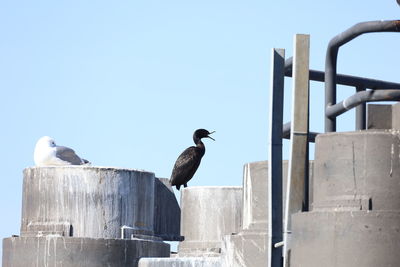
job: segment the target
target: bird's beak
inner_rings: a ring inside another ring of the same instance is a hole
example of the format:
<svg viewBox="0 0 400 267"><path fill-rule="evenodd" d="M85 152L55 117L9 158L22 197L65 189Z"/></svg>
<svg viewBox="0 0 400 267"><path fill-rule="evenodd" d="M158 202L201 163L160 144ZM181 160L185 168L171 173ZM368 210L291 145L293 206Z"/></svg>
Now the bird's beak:
<svg viewBox="0 0 400 267"><path fill-rule="evenodd" d="M207 137L213 140L214 142L215 140L215 139L208 135ZM212 134L216 132L214 131L213 131L208 134Z"/></svg>

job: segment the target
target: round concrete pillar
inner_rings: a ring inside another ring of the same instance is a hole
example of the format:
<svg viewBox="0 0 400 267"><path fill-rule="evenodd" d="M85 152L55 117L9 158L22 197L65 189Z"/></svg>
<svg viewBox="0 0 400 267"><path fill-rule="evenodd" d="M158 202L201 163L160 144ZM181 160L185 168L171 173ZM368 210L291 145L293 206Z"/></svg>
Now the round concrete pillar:
<svg viewBox="0 0 400 267"><path fill-rule="evenodd" d="M154 174L149 172L124 169L97 167L67 166L69 167L36 167L24 169L24 176L22 210L21 236L34 236L52 234L64 236L96 238L121 238L121 226L125 225L133 229L125 229L125 236L129 239L131 234L142 238L153 235L154 207Z"/></svg>
<svg viewBox="0 0 400 267"><path fill-rule="evenodd" d="M181 201L181 234L185 237L184 241L179 244L179 255L191 255L191 256L220 253L222 244L222 238L226 235L239 232L241 227L242 213L242 187L237 186L223 187L189 187L182 190Z"/></svg>

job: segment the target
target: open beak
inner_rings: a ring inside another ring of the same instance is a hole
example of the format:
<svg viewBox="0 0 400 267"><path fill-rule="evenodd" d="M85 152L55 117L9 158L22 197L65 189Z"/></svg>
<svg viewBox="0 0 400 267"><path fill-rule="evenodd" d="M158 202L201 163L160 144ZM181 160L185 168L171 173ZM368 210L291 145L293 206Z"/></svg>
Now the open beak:
<svg viewBox="0 0 400 267"><path fill-rule="evenodd" d="M215 139L208 135L207 137L213 140L214 142L215 140ZM213 131L208 134L212 134L216 132L214 131Z"/></svg>

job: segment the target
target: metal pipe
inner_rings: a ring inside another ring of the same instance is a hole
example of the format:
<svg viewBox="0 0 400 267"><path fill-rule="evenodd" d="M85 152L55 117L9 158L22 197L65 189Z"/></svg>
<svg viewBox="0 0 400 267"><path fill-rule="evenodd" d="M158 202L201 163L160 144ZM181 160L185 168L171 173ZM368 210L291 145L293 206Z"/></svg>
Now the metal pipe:
<svg viewBox="0 0 400 267"><path fill-rule="evenodd" d="M327 107L326 112L326 116L330 118L334 118L351 109L357 106L362 103L376 101L400 101L400 90L369 90L367 91L361 91L357 93L334 105Z"/></svg>
<svg viewBox="0 0 400 267"><path fill-rule="evenodd" d="M356 116L355 129L358 130L362 130L366 129L366 103L364 102L359 105L356 106ZM361 92L366 90L366 88L362 87L356 87L356 92Z"/></svg>
<svg viewBox="0 0 400 267"><path fill-rule="evenodd" d="M337 84L354 87L362 87L368 89L373 89L377 90L382 89L400 89L400 83L389 82L381 80L367 78L356 76L341 74L337 74ZM311 69L309 74L310 80L314 81L323 82L325 81L325 72ZM292 58L288 58L285 62L285 77L292 77Z"/></svg>
<svg viewBox="0 0 400 267"><path fill-rule="evenodd" d="M352 27L336 36L329 42L326 55L325 70L325 103L326 107L325 126L325 131L328 132L336 131L336 118L327 115L327 111L330 106L336 104L337 63L337 59L338 51L341 46L355 38L360 35L365 33L376 32L400 32L400 20L394 20L392 21L374 21L358 23Z"/></svg>
<svg viewBox="0 0 400 267"><path fill-rule="evenodd" d="M268 180L268 192L269 200L268 211L269 209L268 218L269 247L270 263L268 266L275 267L281 267L282 259L282 247L275 246L275 244L283 240L283 222L282 169L282 131L284 103L284 77L285 49L273 49L272 54L271 71L270 106L269 141L268 147L269 145L268 177L264 178Z"/></svg>

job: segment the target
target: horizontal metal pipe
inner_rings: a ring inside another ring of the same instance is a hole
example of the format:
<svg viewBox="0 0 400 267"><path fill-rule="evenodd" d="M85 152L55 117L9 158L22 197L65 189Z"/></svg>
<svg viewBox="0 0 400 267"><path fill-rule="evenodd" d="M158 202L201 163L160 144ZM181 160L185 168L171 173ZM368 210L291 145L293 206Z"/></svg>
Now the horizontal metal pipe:
<svg viewBox="0 0 400 267"><path fill-rule="evenodd" d="M291 122L290 122L283 124L282 131L282 138L286 139L290 139L291 127ZM309 132L308 139L309 142L315 143L315 140L316 136L320 133L314 132Z"/></svg>
<svg viewBox="0 0 400 267"><path fill-rule="evenodd" d="M336 95L337 73L337 58L339 47L352 40L358 36L365 33L378 32L400 32L400 20L393 20L391 21L374 21L358 23L352 27L336 36L329 42L326 55L325 70L325 105L327 110L329 106L336 104ZM326 114L325 119L325 131L328 132L336 131L336 119L333 117L331 117Z"/></svg>
<svg viewBox="0 0 400 267"><path fill-rule="evenodd" d="M330 106L326 108L326 114L329 118L333 118L338 116L347 111L363 103L375 101L400 101L400 90L369 90L367 91L361 91L357 93L334 105Z"/></svg>
<svg viewBox="0 0 400 267"><path fill-rule="evenodd" d="M336 79L337 84L348 86L357 87L362 87L368 89L373 89L377 90L384 89L400 89L400 83L397 83L380 80L367 78L356 76L341 74L337 74L337 81ZM325 82L325 72L321 71L310 69L309 77L311 81ZM285 62L285 77L292 77L292 58L288 58Z"/></svg>

